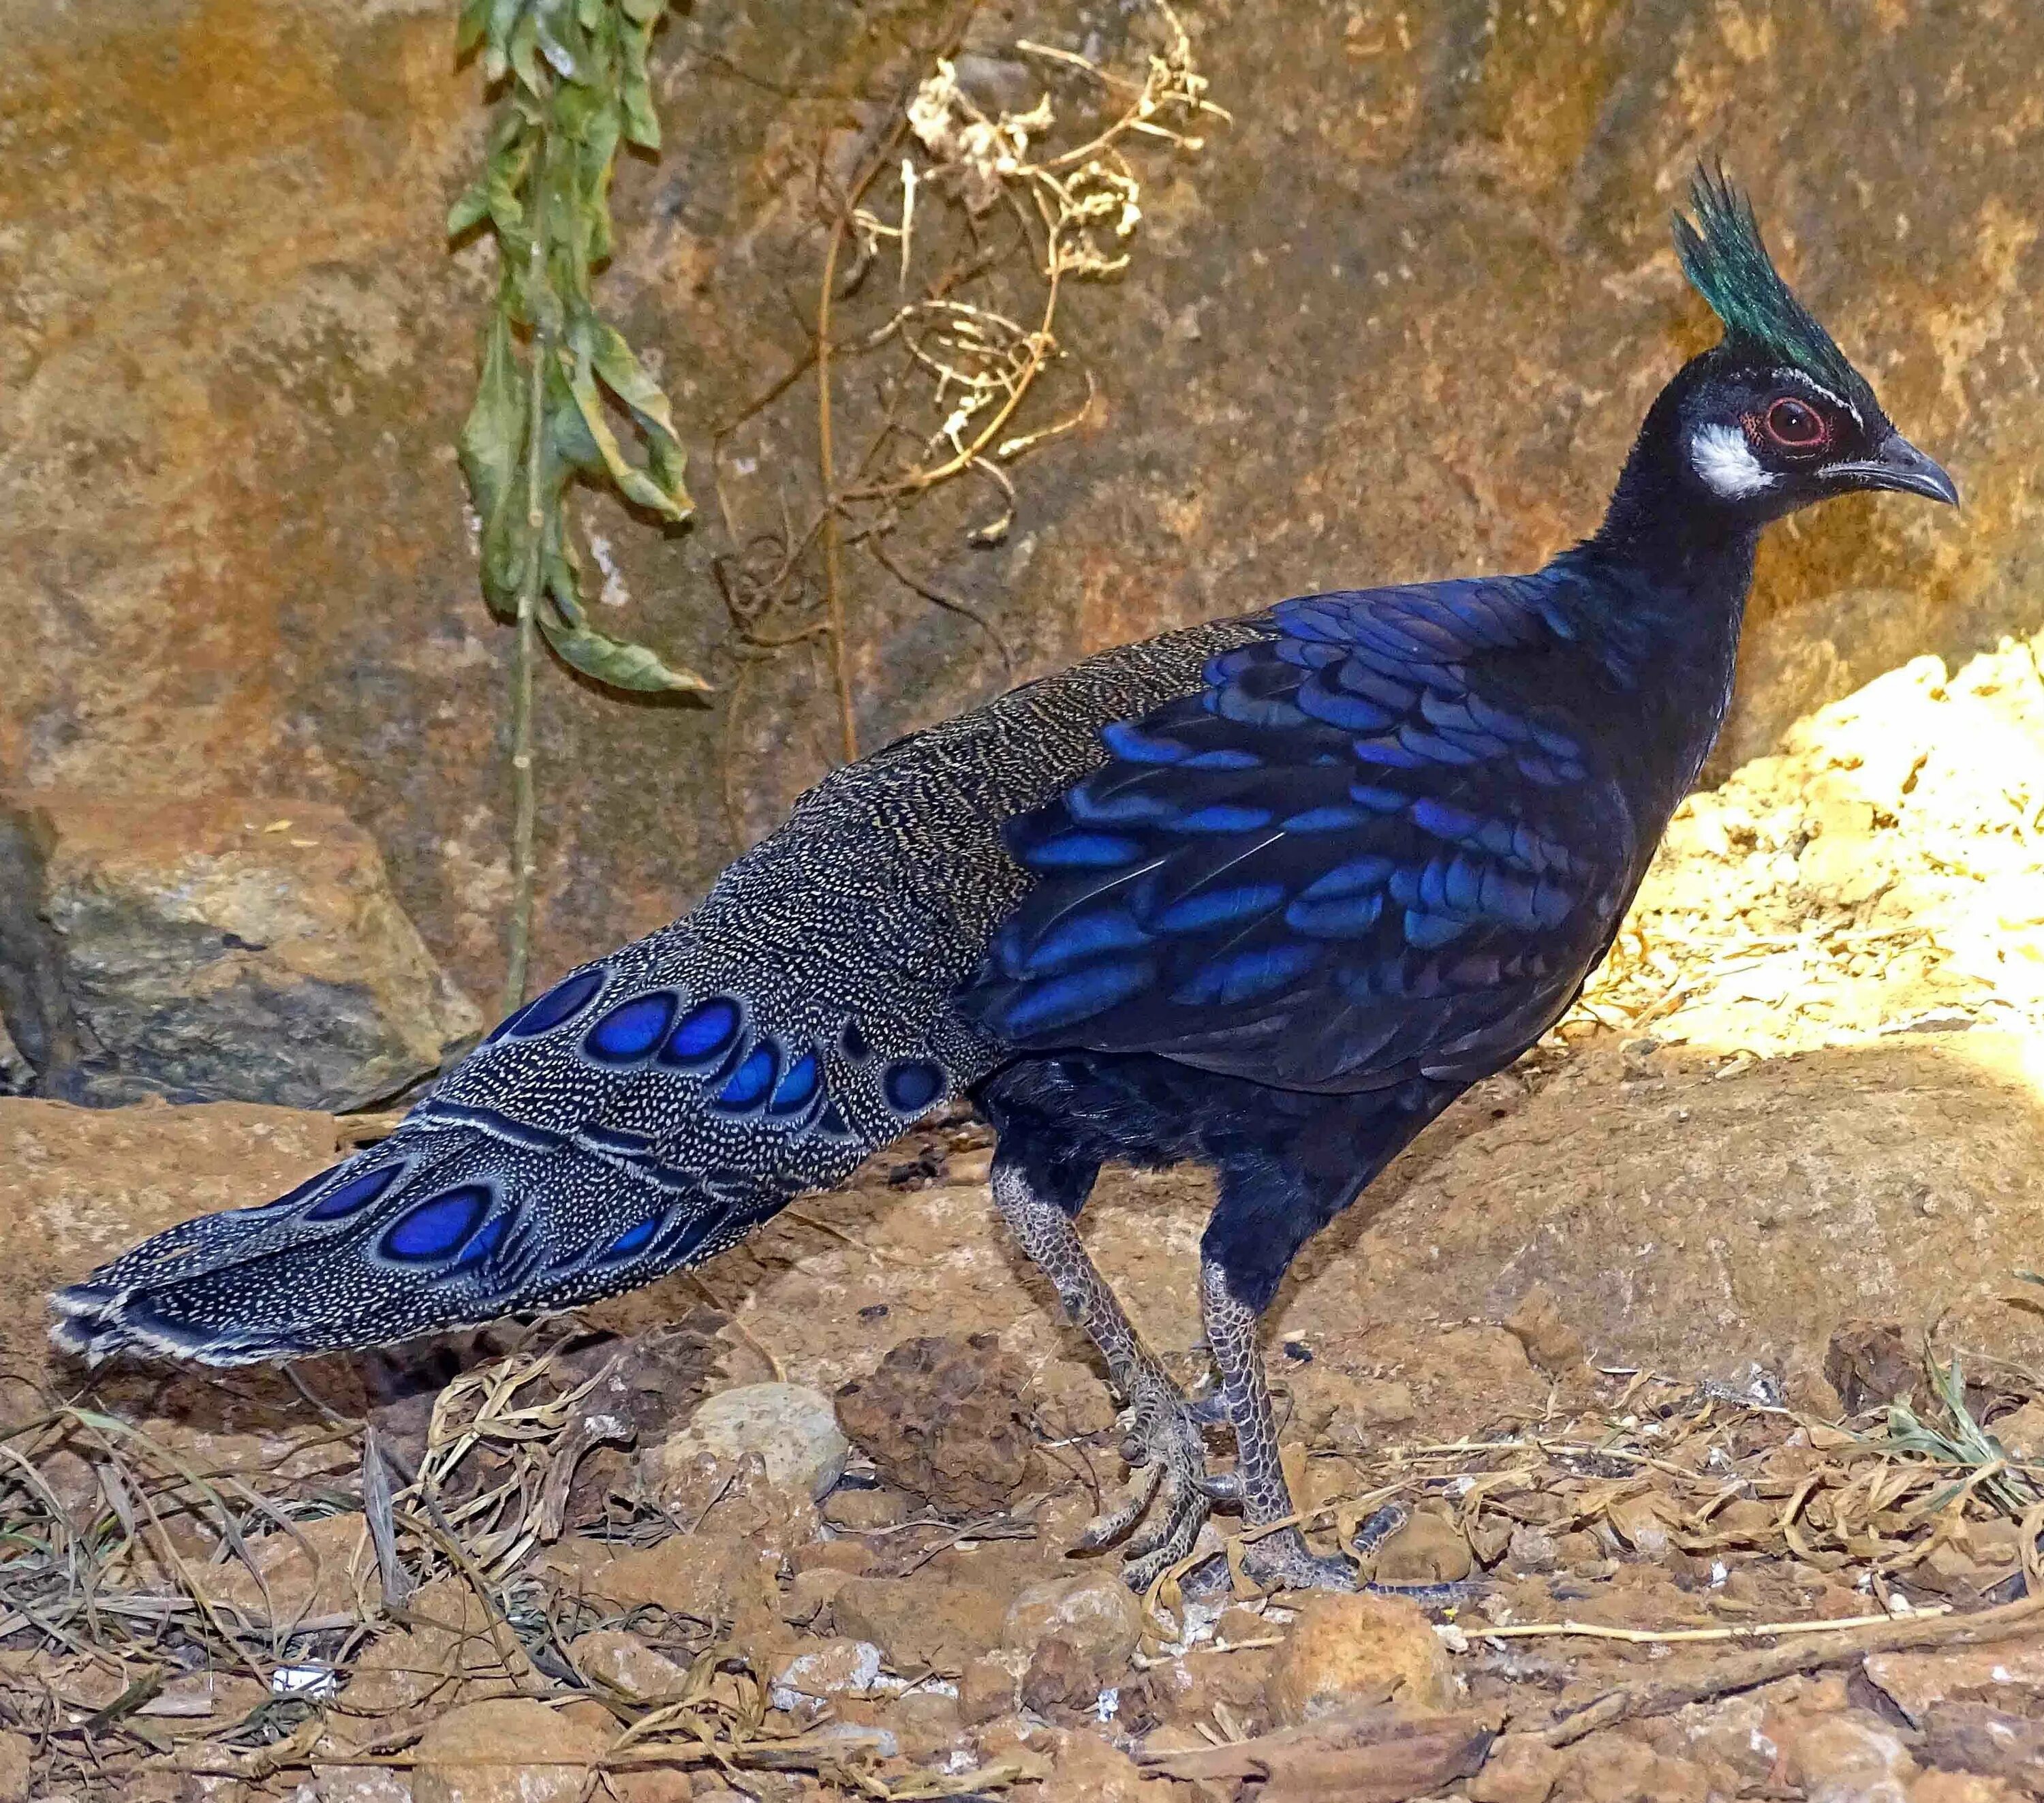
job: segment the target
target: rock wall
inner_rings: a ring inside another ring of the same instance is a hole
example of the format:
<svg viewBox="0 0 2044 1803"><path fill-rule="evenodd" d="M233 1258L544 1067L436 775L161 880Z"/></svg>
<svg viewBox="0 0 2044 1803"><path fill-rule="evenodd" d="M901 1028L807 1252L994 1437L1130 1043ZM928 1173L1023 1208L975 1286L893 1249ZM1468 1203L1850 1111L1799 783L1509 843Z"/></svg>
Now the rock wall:
<svg viewBox="0 0 2044 1803"><path fill-rule="evenodd" d="M1113 641L1318 586L1527 565L1588 529L1646 398L1709 329L1669 254L1665 215L1698 152L1726 152L1806 296L1875 377L1897 420L1958 475L1965 515L1862 498L1777 532L1763 556L1742 687L1723 763L1765 749L1789 719L1921 649L1956 655L2037 621L2039 268L2033 202L2044 172L2044 10L2008 0L1958 10L1888 0L1575 0L1282 6L1208 0L1184 12L1215 97L1235 114L1201 156L1147 164L1143 252L1122 281L1072 294L1066 330L1101 385L1087 425L1033 458L1005 543L975 551L941 508L901 538L934 583L985 611L1032 672ZM116 10L11 6L0 109L0 526L11 574L12 654L0 667L0 785L133 795L293 794L340 806L374 834L431 949L477 994L495 986L507 875L501 703L507 639L482 613L451 443L467 404L488 252L448 253L440 222L479 150L478 78L451 56L451 0L139 0ZM614 565L613 620L711 673L725 691L709 712L608 701L549 671L541 700L545 894L540 975L669 917L826 761L832 739L822 673L800 655L740 675L711 561L800 490L813 452L799 404L715 437L801 359L822 242L816 171L846 168L880 117L863 95L898 92L950 13L918 1L730 0L671 20L657 44L667 154L621 171L612 306L661 362L690 451L699 526L669 538L591 505ZM861 736L869 744L993 691L1005 679L985 635L863 563L848 571ZM1035 81L1003 48L1018 34L1116 57L1141 21L1067 0L978 13L966 47L995 85Z"/></svg>

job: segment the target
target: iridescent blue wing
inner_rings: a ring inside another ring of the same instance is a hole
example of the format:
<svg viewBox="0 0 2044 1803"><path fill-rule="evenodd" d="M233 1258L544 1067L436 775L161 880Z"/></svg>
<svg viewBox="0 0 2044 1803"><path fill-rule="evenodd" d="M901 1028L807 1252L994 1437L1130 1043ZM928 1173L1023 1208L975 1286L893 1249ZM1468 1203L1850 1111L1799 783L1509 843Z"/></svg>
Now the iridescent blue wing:
<svg viewBox="0 0 2044 1803"><path fill-rule="evenodd" d="M1108 762L1051 803L1010 823L1008 847L1037 881L1004 924L961 1005L967 1015L1019 1048L1145 1051L1289 1087L1348 1090L1424 1072L1448 1075L1494 1069L1539 1035L1608 944L1639 870L1642 848L1627 798L1569 710L1540 698L1593 690L1548 578L1532 577L1301 598L1272 610L1268 637L1212 658L1202 691L1105 731Z"/></svg>

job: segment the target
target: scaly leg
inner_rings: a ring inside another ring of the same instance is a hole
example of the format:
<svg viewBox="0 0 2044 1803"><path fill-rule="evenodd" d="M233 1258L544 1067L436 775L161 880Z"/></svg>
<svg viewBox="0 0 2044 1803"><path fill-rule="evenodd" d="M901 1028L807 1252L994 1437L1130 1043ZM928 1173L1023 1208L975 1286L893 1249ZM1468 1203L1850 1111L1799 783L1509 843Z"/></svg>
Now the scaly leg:
<svg viewBox="0 0 2044 1803"><path fill-rule="evenodd" d="M1124 1574L1132 1588L1143 1591L1163 1570L1186 1556L1206 1518L1210 1501L1235 1494L1235 1479L1208 1475L1201 1427L1215 1412L1189 1401L1146 1344L1086 1253L1070 1213L1032 1185L1022 1163L997 1156L990 1182L996 1205L1025 1252L1053 1283L1070 1319L1086 1332L1105 1359L1110 1379L1125 1404L1124 1455L1132 1468L1147 1470L1123 1502L1088 1526L1080 1544L1089 1548L1110 1544L1130 1531L1162 1497L1157 1519L1124 1550Z"/></svg>
<svg viewBox="0 0 2044 1803"><path fill-rule="evenodd" d="M1235 1473L1247 1526L1252 1528L1283 1520L1296 1512L1281 1465L1274 1418L1257 1336L1258 1314L1233 1294L1221 1265L1207 1258L1201 1263L1201 1304L1206 1336L1220 1377L1221 1396L1238 1444ZM1357 1580L1351 1567L1339 1559L1323 1559L1311 1554L1298 1528L1289 1526L1244 1547L1244 1565L1258 1583L1274 1588L1354 1590Z"/></svg>

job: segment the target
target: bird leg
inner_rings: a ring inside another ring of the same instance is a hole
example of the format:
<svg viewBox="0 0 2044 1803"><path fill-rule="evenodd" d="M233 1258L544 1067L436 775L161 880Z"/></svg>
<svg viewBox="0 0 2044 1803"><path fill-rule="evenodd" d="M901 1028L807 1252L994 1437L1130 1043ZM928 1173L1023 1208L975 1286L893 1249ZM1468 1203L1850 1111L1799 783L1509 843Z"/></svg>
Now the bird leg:
<svg viewBox="0 0 2044 1803"><path fill-rule="evenodd" d="M1249 1528L1284 1520L1296 1513L1280 1461L1276 1426L1257 1336L1258 1315L1231 1292L1223 1266L1211 1258L1202 1260L1201 1279L1202 1313L1206 1336L1220 1378L1221 1398L1238 1444L1235 1477ZM1291 1525L1243 1546L1243 1564L1251 1577L1269 1589L1356 1589L1354 1569L1342 1559L1319 1558L1310 1551L1298 1528Z"/></svg>
<svg viewBox="0 0 2044 1803"><path fill-rule="evenodd" d="M1125 1499L1087 1526L1079 1544L1087 1550L1112 1544L1161 1503L1152 1521L1124 1550L1124 1577L1139 1592L1189 1551L1214 1501L1235 1494L1235 1479L1208 1475L1201 1428L1218 1413L1211 1405L1189 1400L1141 1337L1085 1250L1070 1214L1034 1190L1020 1164L997 1162L990 1177L996 1205L1025 1252L1055 1286L1070 1319L1085 1331L1106 1362L1109 1378L1124 1403L1123 1456L1139 1474Z"/></svg>

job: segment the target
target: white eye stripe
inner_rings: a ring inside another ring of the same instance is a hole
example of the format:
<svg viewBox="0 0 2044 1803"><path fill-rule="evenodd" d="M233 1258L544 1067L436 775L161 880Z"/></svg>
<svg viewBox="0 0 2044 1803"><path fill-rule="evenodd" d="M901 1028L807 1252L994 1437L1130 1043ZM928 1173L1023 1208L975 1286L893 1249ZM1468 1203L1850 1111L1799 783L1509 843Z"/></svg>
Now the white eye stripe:
<svg viewBox="0 0 2044 1803"><path fill-rule="evenodd" d="M1777 478L1761 467L1741 429L1716 423L1700 429L1692 436L1689 449L1692 464L1700 478L1717 494L1726 499L1745 498L1774 486Z"/></svg>
<svg viewBox="0 0 2044 1803"><path fill-rule="evenodd" d="M1850 415L1864 432L1865 422L1858 407L1848 399L1828 389L1799 369L1785 367L1775 373L1785 382L1800 386L1813 395L1827 402Z"/></svg>

